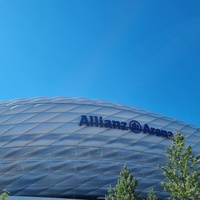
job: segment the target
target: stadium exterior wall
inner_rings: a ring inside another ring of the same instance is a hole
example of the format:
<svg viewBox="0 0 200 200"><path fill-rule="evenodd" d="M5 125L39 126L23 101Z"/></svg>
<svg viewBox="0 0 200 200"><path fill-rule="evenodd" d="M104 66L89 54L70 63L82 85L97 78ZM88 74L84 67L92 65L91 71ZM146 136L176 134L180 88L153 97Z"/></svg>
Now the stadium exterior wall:
<svg viewBox="0 0 200 200"><path fill-rule="evenodd" d="M38 197L28 197L14 196L8 196L7 199L10 200L75 200L77 199L73 199L59 198L60 199L56 198L52 198ZM85 199L78 199L81 200L87 200Z"/></svg>
<svg viewBox="0 0 200 200"><path fill-rule="evenodd" d="M8 190L11 196L53 197L62 198L68 197L77 198L103 197L106 193L109 185L115 185L124 164L126 164L128 169L139 181L139 185L138 189L142 191L141 196L146 196L149 187L153 187L156 193L159 198L166 198L167 194L163 190L160 185L160 181L164 178L160 169L156 166L165 162L165 147L170 144L169 138L174 132L179 131L186 135L186 144L190 144L197 155L200 151L200 129L186 123L147 111L115 103L111 103L104 101L76 98L56 97L54 98L42 98L20 99L0 102L0 188Z"/></svg>

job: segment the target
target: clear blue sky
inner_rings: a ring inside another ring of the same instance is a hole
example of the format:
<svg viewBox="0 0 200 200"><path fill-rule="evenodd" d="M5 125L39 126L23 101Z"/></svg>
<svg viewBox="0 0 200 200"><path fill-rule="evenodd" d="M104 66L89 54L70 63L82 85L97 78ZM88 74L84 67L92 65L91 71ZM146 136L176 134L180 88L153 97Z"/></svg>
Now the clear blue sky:
<svg viewBox="0 0 200 200"><path fill-rule="evenodd" d="M133 106L178 119L200 127L200 0L92 0L0 0L0 100L7 100L24 97L31 97L44 96L51 97L55 96L84 97L94 99L101 99Z"/></svg>

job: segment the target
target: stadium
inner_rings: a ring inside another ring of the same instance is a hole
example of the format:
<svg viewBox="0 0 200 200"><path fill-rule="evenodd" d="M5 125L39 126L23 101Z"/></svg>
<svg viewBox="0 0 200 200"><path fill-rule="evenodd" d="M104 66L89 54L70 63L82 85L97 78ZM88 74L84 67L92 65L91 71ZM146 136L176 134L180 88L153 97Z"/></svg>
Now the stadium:
<svg viewBox="0 0 200 200"><path fill-rule="evenodd" d="M153 187L157 196L161 199L168 197L160 185L160 181L164 180L162 172L156 165L165 163L165 147L171 143L169 139L175 132L179 131L186 136L186 144L192 146L194 153L200 154L200 145L199 141L200 129L196 127L183 122L144 110L133 107L122 105L118 103L110 103L105 101L80 98L57 97L51 98L37 97L39 98L19 99L0 102L0 164L0 187L2 191L5 189L9 191L10 199L45 199L54 198L59 200L64 198L75 199L101 199L105 196L110 185L114 186L125 163L132 176L139 180L138 188L141 192L141 196L144 197L148 194L148 188Z"/></svg>

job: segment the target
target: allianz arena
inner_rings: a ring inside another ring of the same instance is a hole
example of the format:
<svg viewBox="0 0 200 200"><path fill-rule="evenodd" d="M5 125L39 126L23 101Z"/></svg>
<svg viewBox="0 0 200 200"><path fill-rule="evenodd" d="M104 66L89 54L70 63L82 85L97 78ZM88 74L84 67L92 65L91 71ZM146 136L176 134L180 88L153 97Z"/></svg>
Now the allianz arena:
<svg viewBox="0 0 200 200"><path fill-rule="evenodd" d="M110 103L105 101L76 98L56 97L54 98L40 98L20 99L0 102L0 188L8 190L11 196L43 197L66 198L99 199L107 194L108 186L115 186L120 173L125 163L130 172L135 178L139 180L138 190L142 191L141 196L145 197L148 192L148 188L153 187L157 196L161 199L168 197L160 185L160 181L164 180L162 172L156 165L165 163L165 147L171 143L169 139L176 131L180 131L186 135L186 143L191 145L195 153L200 154L200 129L194 126L160 115L133 107L126 106L116 103Z"/></svg>

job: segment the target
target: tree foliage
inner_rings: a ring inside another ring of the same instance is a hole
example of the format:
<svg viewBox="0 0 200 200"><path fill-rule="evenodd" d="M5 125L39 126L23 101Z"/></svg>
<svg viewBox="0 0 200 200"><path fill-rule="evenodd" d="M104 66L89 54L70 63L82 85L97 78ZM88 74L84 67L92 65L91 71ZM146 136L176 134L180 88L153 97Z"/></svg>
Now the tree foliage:
<svg viewBox="0 0 200 200"><path fill-rule="evenodd" d="M9 192L5 191L1 194L0 195L0 200L7 200L8 194L8 193Z"/></svg>
<svg viewBox="0 0 200 200"><path fill-rule="evenodd" d="M124 167L120 174L120 179L119 177L118 182L115 188L111 188L111 186L108 191L108 195L105 198L105 200L136 200L138 195L138 192L135 191L138 182L133 177L129 172L126 167L125 165Z"/></svg>
<svg viewBox="0 0 200 200"><path fill-rule="evenodd" d="M150 187L148 195L147 200L157 200L157 198L152 187L151 189Z"/></svg>
<svg viewBox="0 0 200 200"><path fill-rule="evenodd" d="M197 171L195 167L200 163L200 161L199 157L192 154L192 149L190 145L186 147L185 146L184 137L181 133L176 133L174 137L171 138L172 142L172 145L166 149L167 157L166 166L163 166L159 165L159 166L163 171L164 174L167 179L167 182L161 182L161 185L164 187L165 191L169 192L171 196L170 199L191 200L196 200L200 198L200 185L199 178L200 174L199 171Z"/></svg>

